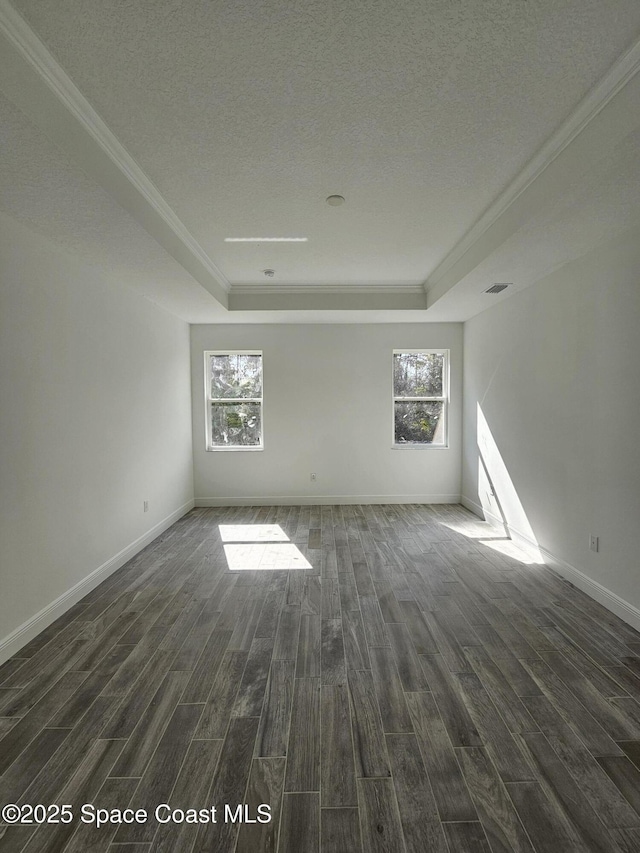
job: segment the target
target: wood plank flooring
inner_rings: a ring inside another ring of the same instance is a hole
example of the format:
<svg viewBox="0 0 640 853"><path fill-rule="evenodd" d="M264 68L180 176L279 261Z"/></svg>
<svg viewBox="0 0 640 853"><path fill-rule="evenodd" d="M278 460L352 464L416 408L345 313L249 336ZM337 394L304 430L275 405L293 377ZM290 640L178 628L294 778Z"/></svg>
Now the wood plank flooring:
<svg viewBox="0 0 640 853"><path fill-rule="evenodd" d="M640 634L543 566L530 563L492 529L459 506L238 507L193 510L0 668L0 804L69 804L75 812L71 823L0 825L0 853L125 853L378 853L557 853L625 853L640 849ZM80 807L87 802L104 809L147 810L147 821L97 826L80 821ZM178 819L190 809L209 810L217 806L216 822L196 823ZM153 810L164 802L176 811L176 821L158 822ZM256 822L260 805L270 806L271 821Z"/></svg>

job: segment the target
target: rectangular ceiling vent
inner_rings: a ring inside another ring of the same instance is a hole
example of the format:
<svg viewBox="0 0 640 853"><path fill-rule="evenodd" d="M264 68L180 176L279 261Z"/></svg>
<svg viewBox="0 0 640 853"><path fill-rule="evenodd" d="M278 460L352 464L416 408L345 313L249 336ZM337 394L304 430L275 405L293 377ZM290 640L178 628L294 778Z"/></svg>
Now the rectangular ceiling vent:
<svg viewBox="0 0 640 853"><path fill-rule="evenodd" d="M490 294L496 294L501 292L511 285L513 283L496 283L483 292Z"/></svg>

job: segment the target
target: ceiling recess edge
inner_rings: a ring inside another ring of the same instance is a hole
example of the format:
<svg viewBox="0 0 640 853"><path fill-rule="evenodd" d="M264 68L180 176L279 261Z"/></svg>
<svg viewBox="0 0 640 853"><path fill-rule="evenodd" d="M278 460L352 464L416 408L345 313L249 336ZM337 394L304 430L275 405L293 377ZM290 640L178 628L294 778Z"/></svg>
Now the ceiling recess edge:
<svg viewBox="0 0 640 853"><path fill-rule="evenodd" d="M208 290L220 288L223 296L230 292L230 283L199 244L156 187L55 59L44 44L24 19L7 0L0 0L0 31L14 49L29 65L52 93L117 169L142 199L162 221L182 247L179 253L148 228L153 237ZM185 250L196 262L195 269L191 269L183 263ZM204 282L197 273L198 267L205 271L210 280ZM120 204L131 211L121 198L115 198Z"/></svg>
<svg viewBox="0 0 640 853"><path fill-rule="evenodd" d="M584 130L608 104L640 71L640 39L638 39L616 62L599 82L591 89L574 110L505 189L491 204L471 228L432 272L423 285L427 295L434 289L463 257L508 210L514 203L556 159Z"/></svg>

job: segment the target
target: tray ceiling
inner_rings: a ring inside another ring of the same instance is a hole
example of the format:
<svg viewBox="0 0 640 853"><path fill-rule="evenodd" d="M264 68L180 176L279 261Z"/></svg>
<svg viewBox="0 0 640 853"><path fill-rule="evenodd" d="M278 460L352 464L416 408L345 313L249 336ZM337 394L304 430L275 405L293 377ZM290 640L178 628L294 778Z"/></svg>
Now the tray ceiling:
<svg viewBox="0 0 640 853"><path fill-rule="evenodd" d="M190 322L284 318L282 312L307 312L321 320L324 312L405 312L407 319L465 319L487 305L477 296L495 280L515 281L516 291L607 236L640 224L639 196L628 192L618 206L613 188L636 186L639 174L637 150L640 7L635 0L494 0L461 4L423 0L393 4L372 0L343 5L324 2L206 2L95 0L0 0L7 51L3 50L3 209L80 255L89 256ZM226 243L224 237L305 236L306 243ZM333 192L345 196L346 204L334 208L324 201Z"/></svg>

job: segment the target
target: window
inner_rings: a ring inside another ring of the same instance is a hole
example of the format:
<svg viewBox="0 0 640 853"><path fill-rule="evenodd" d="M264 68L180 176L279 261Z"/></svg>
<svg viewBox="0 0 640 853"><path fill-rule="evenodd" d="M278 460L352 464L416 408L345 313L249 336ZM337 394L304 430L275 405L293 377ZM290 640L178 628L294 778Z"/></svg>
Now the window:
<svg viewBox="0 0 640 853"><path fill-rule="evenodd" d="M206 441L208 450L254 450L263 448L262 413L263 395L262 362L262 353L257 351L221 351L217 352L205 352Z"/></svg>
<svg viewBox="0 0 640 853"><path fill-rule="evenodd" d="M447 446L448 372L448 350L393 350L393 392L394 446Z"/></svg>

